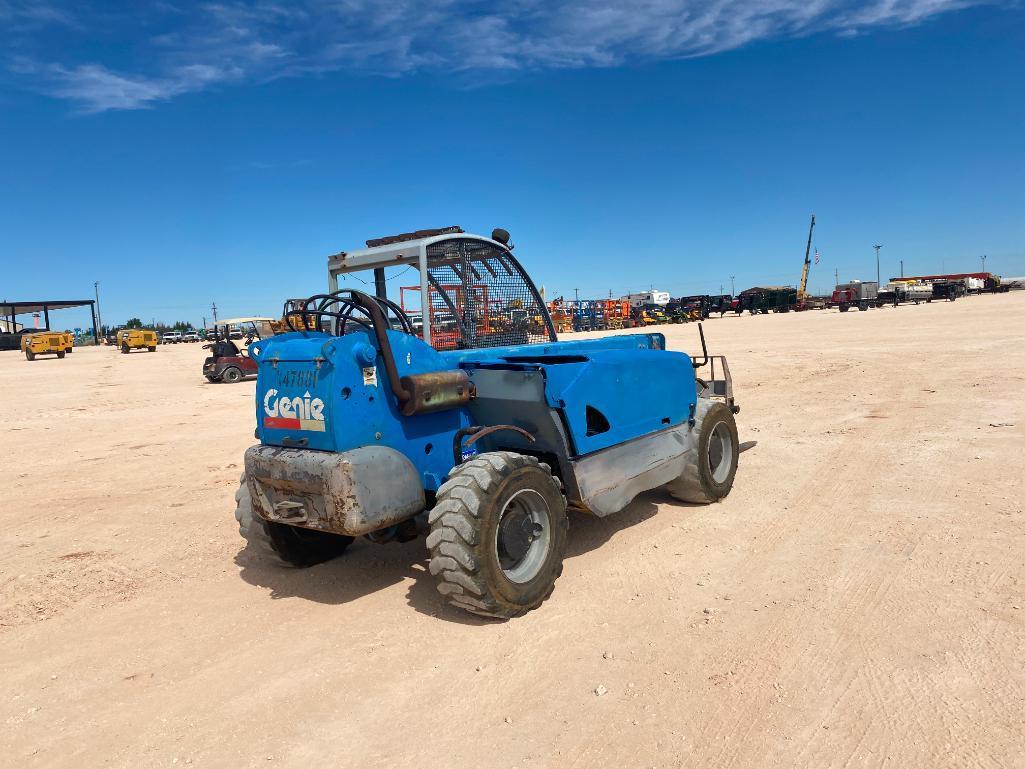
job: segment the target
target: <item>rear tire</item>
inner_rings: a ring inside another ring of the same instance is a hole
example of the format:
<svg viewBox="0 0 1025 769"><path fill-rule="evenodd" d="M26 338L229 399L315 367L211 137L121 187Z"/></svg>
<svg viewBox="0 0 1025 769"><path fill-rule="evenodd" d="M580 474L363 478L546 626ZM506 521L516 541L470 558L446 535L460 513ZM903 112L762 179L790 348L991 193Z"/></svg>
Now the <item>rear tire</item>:
<svg viewBox="0 0 1025 769"><path fill-rule="evenodd" d="M309 567L340 556L354 540L354 538L266 521L253 512L251 497L244 473L241 478L240 487L235 496L236 502L235 516L239 526L239 532L253 552L275 559L285 565L301 568Z"/></svg>
<svg viewBox="0 0 1025 769"><path fill-rule="evenodd" d="M58 351L56 354L58 359L63 359L65 356L65 351Z"/></svg>
<svg viewBox="0 0 1025 769"><path fill-rule="evenodd" d="M130 348L126 345L122 345L121 349L121 353L123 354L127 354L130 352Z"/></svg>
<svg viewBox="0 0 1025 769"><path fill-rule="evenodd" d="M224 383L237 383L243 379L243 374L238 368L230 367L223 372L221 378Z"/></svg>
<svg viewBox="0 0 1025 769"><path fill-rule="evenodd" d="M438 578L438 590L455 606L485 617L515 618L539 606L553 593L555 580L561 575L569 522L561 482L552 475L550 467L535 458L511 452L491 452L474 457L453 469L447 482L438 489L436 505L429 514L431 532L426 541L430 552L430 572Z"/></svg>
<svg viewBox="0 0 1025 769"><path fill-rule="evenodd" d="M146 349L150 352L154 352L156 351L156 347L154 346L150 346Z"/></svg>
<svg viewBox="0 0 1025 769"><path fill-rule="evenodd" d="M695 428L697 432L694 455L678 478L665 486L674 498L684 502L702 504L714 502L726 497L731 491L739 461L739 439L734 413L723 403L698 397Z"/></svg>
<svg viewBox="0 0 1025 769"><path fill-rule="evenodd" d="M30 350L26 350L25 354L28 361L34 361L36 356L34 352Z"/></svg>

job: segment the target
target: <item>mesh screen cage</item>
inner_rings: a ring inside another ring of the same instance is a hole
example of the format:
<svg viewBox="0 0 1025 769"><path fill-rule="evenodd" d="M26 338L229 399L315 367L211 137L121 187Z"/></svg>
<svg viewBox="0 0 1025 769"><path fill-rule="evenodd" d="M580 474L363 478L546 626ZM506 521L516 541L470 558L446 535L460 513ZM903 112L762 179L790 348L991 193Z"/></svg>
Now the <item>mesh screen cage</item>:
<svg viewBox="0 0 1025 769"><path fill-rule="evenodd" d="M420 306L429 306L432 344L437 349L471 349L556 341L555 332L542 299L516 259L507 251L490 242L466 238L449 238L427 245L428 300Z"/></svg>

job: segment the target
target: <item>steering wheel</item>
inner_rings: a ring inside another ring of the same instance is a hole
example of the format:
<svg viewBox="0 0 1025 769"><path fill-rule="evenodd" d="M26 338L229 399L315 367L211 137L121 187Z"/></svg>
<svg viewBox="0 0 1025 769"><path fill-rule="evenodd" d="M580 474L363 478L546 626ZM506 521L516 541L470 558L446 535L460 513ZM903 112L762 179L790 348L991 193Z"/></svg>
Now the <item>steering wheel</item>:
<svg viewBox="0 0 1025 769"><path fill-rule="evenodd" d="M328 317L336 318L338 324L336 330L337 335L345 335L347 325L351 322L369 331L373 330L373 319L369 311L361 302L356 300L356 296L376 302L380 307L389 329L393 329L395 320L398 320L399 330L409 334L414 334L411 322L399 306L392 301L378 297L373 297L362 292L349 289L343 289L333 293L315 295L304 301L299 309L285 313L285 321L292 331L304 331L306 325L312 325L310 319L316 318L318 325L321 318ZM293 321L296 316L301 317L304 328L298 329Z"/></svg>
<svg viewBox="0 0 1025 769"><path fill-rule="evenodd" d="M370 330L371 326L370 318L365 309L348 297L320 294L303 301L300 307L284 314L285 321L291 331L309 331L308 326L317 326L319 330L320 320L324 317L335 317L339 322L338 335L345 334L345 324L350 320ZM361 314L366 320L351 317L354 312ZM296 318L300 319L301 327L296 328ZM333 311L327 309L334 307Z"/></svg>

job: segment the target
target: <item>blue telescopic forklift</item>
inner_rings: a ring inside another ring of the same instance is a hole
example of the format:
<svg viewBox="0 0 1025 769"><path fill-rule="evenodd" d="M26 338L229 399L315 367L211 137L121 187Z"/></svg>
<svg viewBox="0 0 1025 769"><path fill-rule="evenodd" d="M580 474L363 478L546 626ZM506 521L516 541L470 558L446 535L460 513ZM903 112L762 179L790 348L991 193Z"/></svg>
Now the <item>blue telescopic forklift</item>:
<svg viewBox="0 0 1025 769"><path fill-rule="evenodd" d="M479 615L510 618L538 607L551 593L562 570L571 510L602 517L621 511L640 493L661 486L684 503L713 503L730 493L738 465L739 447L732 382L725 357L708 355L702 333L699 357L666 350L662 333L641 333L559 342L541 295L516 258L507 231L496 229L488 239L453 227L367 241L367 248L329 257L329 293L313 295L285 317L290 331L252 344L248 354L257 361L256 444L245 452L245 471L237 496L236 519L249 546L294 567L310 566L338 556L360 535L376 543L425 537L439 592L452 604ZM386 296L385 267L415 268L421 308L408 312ZM376 295L338 287L339 276L373 270Z"/></svg>

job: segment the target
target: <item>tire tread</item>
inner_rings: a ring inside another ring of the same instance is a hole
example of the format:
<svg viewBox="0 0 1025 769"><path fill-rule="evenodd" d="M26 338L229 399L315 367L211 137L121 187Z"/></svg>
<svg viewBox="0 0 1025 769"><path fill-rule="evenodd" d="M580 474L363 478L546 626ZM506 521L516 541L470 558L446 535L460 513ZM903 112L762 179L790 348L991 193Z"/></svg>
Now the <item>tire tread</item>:
<svg viewBox="0 0 1025 769"><path fill-rule="evenodd" d="M519 616L538 606L551 595L554 589L554 579L539 602L529 606L511 604L490 591L482 574L478 548L480 544L481 511L487 498L507 477L520 468L531 466L541 469L552 480L564 507L566 502L561 481L551 473L551 468L534 457L513 452L488 452L470 459L453 469L448 480L439 487L436 504L428 517L432 529L426 540L430 556L429 571L438 578L437 589L452 605L481 616L507 618ZM561 552L555 573L555 579L562 574ZM569 523L564 514L560 520L565 531Z"/></svg>

